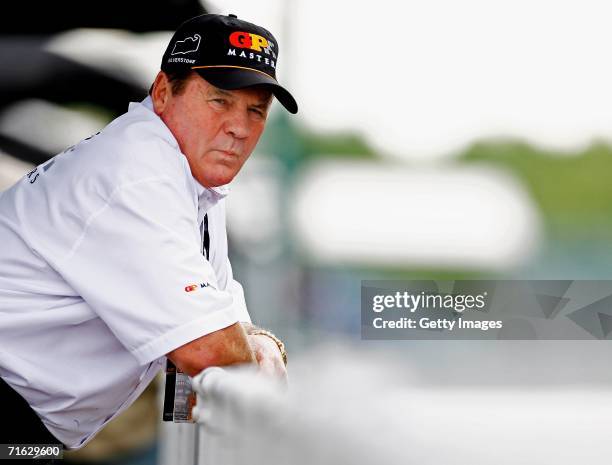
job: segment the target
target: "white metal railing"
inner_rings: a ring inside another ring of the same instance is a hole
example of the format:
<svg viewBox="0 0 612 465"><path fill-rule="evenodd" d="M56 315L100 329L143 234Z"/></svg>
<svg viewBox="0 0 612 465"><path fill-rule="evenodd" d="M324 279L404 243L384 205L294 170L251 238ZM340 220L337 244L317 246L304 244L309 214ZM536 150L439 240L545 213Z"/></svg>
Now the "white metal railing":
<svg viewBox="0 0 612 465"><path fill-rule="evenodd" d="M286 409L285 397L278 387L247 368L230 370L218 368L211 368L192 379L193 390L197 393L197 404L193 411L194 419L200 426L197 436L195 453L197 465L258 463L258 459L253 458L269 455L274 449L274 438L278 436Z"/></svg>
<svg viewBox="0 0 612 465"><path fill-rule="evenodd" d="M612 412L612 394L606 390L554 388L525 389L509 388L432 388L392 385L387 377L373 369L343 370L339 367L329 371L320 365L315 378L311 364L309 376L311 382L295 383L288 394L280 388L248 369L207 369L192 380L198 399L194 412L197 424L169 424L161 465L339 465L394 464L443 465L449 463L471 465L553 463L557 465L584 463L591 465L609 463L607 448L608 421Z"/></svg>
<svg viewBox="0 0 612 465"><path fill-rule="evenodd" d="M247 368L233 369L210 368L193 378L192 384L197 396L197 404L193 412L196 424L169 424L173 431L164 437L173 444L166 444L161 463L176 465L314 465L337 465L341 463L372 463L382 459L384 454L371 444L366 451L362 450L365 443L372 443L372 437L362 437L344 423L344 418L329 419L329 410L322 411L289 399L282 386L276 384Z"/></svg>

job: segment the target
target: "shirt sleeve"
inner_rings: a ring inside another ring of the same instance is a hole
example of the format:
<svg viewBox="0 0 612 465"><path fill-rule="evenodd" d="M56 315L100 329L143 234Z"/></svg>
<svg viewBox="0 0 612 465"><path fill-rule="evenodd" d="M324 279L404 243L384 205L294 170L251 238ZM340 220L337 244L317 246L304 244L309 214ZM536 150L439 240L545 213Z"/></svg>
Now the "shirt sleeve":
<svg viewBox="0 0 612 465"><path fill-rule="evenodd" d="M232 278L228 283L227 289L231 294L233 298L235 308L237 313L237 317L238 321L243 322L251 323L251 319L247 307L246 302L242 285L237 281ZM230 276L231 278L231 266L228 259L228 265Z"/></svg>
<svg viewBox="0 0 612 465"><path fill-rule="evenodd" d="M233 286L221 291L211 265L200 253L200 242L196 207L187 190L176 180L169 177L156 177L129 183L115 189L103 207L91 214L82 233L68 254L58 265L58 270L140 363L146 364L195 339L228 326L238 321L246 310L241 290Z"/></svg>

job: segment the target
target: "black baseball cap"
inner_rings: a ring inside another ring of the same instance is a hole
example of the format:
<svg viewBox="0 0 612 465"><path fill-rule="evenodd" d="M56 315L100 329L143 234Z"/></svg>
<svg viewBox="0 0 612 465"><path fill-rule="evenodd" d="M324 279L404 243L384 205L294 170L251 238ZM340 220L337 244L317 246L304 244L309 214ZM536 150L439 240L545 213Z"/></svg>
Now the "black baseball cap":
<svg viewBox="0 0 612 465"><path fill-rule="evenodd" d="M240 20L234 15L205 14L188 20L181 24L173 36L163 56L161 70L165 72L170 72L191 69L198 73L211 84L222 89L231 90L260 85L266 86L290 113L297 113L298 107L294 97L276 81L276 68L279 51L278 43L272 34L266 29L248 22Z"/></svg>

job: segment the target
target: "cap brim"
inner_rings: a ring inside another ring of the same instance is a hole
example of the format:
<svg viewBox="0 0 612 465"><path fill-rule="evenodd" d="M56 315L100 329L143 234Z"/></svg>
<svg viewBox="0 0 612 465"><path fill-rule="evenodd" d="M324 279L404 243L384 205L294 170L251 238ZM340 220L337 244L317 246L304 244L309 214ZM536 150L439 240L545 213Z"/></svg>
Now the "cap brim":
<svg viewBox="0 0 612 465"><path fill-rule="evenodd" d="M192 68L197 72L207 81L211 84L219 88L227 90L234 90L259 85L267 87L284 107L292 114L297 113L298 109L297 103L291 94L276 81L275 79L260 71L243 68L223 67L222 66L211 68Z"/></svg>

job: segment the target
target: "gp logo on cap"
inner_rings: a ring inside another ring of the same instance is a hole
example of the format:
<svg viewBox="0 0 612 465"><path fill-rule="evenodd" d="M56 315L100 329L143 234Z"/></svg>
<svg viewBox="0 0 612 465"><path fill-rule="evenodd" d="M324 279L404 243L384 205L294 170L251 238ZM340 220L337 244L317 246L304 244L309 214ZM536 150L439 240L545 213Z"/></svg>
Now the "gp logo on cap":
<svg viewBox="0 0 612 465"><path fill-rule="evenodd" d="M269 45L269 41L264 37L256 34L240 31L236 31L229 35L229 40L232 45L239 48L246 48L251 49L257 51L261 51L264 49L268 49Z"/></svg>

